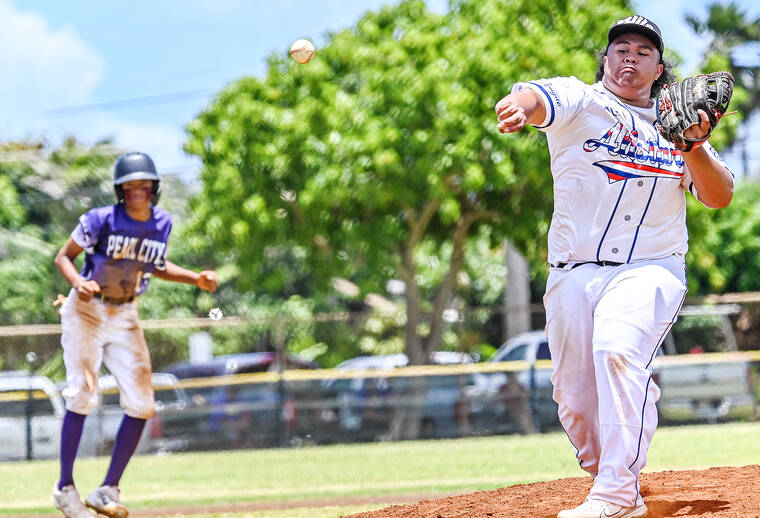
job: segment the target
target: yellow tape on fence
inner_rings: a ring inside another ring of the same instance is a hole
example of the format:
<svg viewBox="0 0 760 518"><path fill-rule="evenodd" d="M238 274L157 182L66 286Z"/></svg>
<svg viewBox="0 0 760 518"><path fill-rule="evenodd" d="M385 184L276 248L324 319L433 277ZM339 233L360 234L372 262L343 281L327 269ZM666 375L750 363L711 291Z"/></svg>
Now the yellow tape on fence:
<svg viewBox="0 0 760 518"><path fill-rule="evenodd" d="M356 370L330 369L304 370L287 370L280 373L276 371L230 375L216 377L192 378L179 381L179 386L186 388L200 388L230 385L275 383L281 380L288 382L381 377L386 378L405 377L440 376L466 375L479 373L483 374L498 372L517 372L529 369L530 363L523 361L512 361L508 362L491 362L468 364L408 366L391 369ZM690 354L670 356L658 356L654 362L654 366L693 365L712 363L745 362L760 362L760 350L723 353ZM10 401L26 399L28 395L26 390L15 390L7 392L0 392L0 401ZM536 370L545 370L553 368L550 360L540 360L535 363ZM33 390L33 399L42 399L46 397L42 391ZM115 393L119 390L115 387L101 391L105 393ZM157 386L155 390L166 390L172 387Z"/></svg>
<svg viewBox="0 0 760 518"><path fill-rule="evenodd" d="M282 379L287 382L299 381L382 377L386 378L401 377L442 376L463 375L479 373L510 372L524 371L530 369L530 363L523 361L512 361L508 362L490 362L471 364L409 366L390 369L356 370L330 369L306 370L287 370L282 372ZM695 354L657 357L654 362L656 366L665 365L680 365L733 362L760 362L760 351L745 351L741 352ZM232 375L211 378L197 378L181 380L179 385L188 388L197 388L224 385L263 383L273 383L280 380L280 373L273 371ZM545 370L553 368L550 360L540 360L535 363L536 370Z"/></svg>

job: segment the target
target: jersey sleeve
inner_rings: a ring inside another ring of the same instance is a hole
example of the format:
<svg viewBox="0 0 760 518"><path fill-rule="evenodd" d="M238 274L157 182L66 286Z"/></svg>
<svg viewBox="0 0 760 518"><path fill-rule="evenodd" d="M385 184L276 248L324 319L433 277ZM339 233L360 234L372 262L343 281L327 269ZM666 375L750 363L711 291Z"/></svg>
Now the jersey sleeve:
<svg viewBox="0 0 760 518"><path fill-rule="evenodd" d="M735 176L733 172L728 165L717 152L710 144L708 141L703 144L704 149L710 154L722 165L728 170L731 175L733 181L735 180ZM701 202L699 199L699 193L696 187L691 179L691 176L687 166L684 164L684 171L685 175L688 175L688 185L686 185L687 190L698 200Z"/></svg>
<svg viewBox="0 0 760 518"><path fill-rule="evenodd" d="M160 271L166 271L166 265L169 239L173 225L171 218L168 214L165 214L165 221L163 229L165 233L165 245L161 254L154 263L154 268Z"/></svg>
<svg viewBox="0 0 760 518"><path fill-rule="evenodd" d="M574 77L557 77L549 79L543 79L526 82L518 83L513 87L512 92L528 87L538 93L545 107L546 117L541 123L533 126L542 131L550 132L568 125L578 114L582 112L585 105L587 84Z"/></svg>
<svg viewBox="0 0 760 518"><path fill-rule="evenodd" d="M98 236L101 228L102 222L98 212L93 209L89 211L80 217L77 225L71 234L72 240L83 249L88 254L93 254L98 241Z"/></svg>

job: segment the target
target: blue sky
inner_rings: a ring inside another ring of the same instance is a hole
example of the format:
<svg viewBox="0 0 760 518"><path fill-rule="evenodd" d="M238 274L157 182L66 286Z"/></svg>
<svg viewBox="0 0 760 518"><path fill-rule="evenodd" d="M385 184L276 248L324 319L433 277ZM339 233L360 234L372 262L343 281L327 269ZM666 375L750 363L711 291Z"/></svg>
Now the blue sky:
<svg viewBox="0 0 760 518"><path fill-rule="evenodd" d="M181 151L185 126L224 85L244 75L264 76L266 56L276 51L285 54L291 43L300 37L310 38L318 47L327 32L349 27L365 13L389 2L381 0L318 0L310 2L291 0L258 1L254 0L76 0L63 2L59 0L0 0L0 69L5 72L0 87L0 141L22 138L41 138L53 144L70 134L89 144L109 136L120 148L141 150L153 155L162 174L178 174L191 181L199 165ZM682 14L688 11L703 16L709 0L635 0L638 11L660 25L667 45L686 59L681 72L693 71L704 45L685 25ZM444 12L448 0L427 0L432 11ZM753 0L738 0L739 4L754 16L759 15ZM728 156L733 167L738 159Z"/></svg>

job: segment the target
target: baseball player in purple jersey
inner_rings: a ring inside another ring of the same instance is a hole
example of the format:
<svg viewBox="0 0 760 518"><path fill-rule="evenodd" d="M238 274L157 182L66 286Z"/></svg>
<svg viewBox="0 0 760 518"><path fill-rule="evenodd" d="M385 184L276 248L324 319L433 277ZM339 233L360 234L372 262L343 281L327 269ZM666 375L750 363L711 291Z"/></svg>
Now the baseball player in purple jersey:
<svg viewBox="0 0 760 518"><path fill-rule="evenodd" d="M155 412L150 355L138 319L137 298L145 291L152 275L170 281L193 284L212 293L218 287L214 271L196 272L179 267L166 259L167 245L172 226L169 214L154 206L160 194L160 180L151 157L143 153L128 153L118 158L114 167L114 185L118 203L93 209L82 215L70 238L56 255L55 265L73 288L61 307L62 343L67 385L63 392L67 407L61 430L60 477L53 489L53 503L69 518L83 518L95 515L88 507L111 518L125 518L129 513L120 501L118 485L125 468L135 450L146 421ZM120 402L125 414L117 434L110 465L103 483L82 502L73 481L73 467L86 416L98 404L97 379L103 363L115 378L120 390ZM81 275L72 262L83 250L86 255Z"/></svg>
<svg viewBox="0 0 760 518"><path fill-rule="evenodd" d="M659 27L642 16L630 16L610 27L595 84L590 85L570 76L519 83L496 106L499 131L511 134L530 124L547 135L554 189L554 208L548 240L550 270L544 301L547 319L546 329L553 363L553 397L558 404L560 420L576 452L580 466L595 478L589 495L580 506L560 512L557 518L643 517L648 514L637 483L657 422L656 402L661 394L651 377L651 361L676 318L686 294L685 256L688 244L685 189L710 208L727 206L733 195L733 174L708 143L684 153L662 138L655 127L654 98L668 78L668 65L662 60L663 42ZM704 112L699 113L703 123L688 128L688 137L699 138L708 134L709 122Z"/></svg>

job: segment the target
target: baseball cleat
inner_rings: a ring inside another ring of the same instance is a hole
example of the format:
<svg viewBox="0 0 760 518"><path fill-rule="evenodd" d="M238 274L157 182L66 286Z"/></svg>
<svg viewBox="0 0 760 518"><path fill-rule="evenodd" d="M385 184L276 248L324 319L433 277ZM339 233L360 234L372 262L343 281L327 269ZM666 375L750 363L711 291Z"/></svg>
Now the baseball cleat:
<svg viewBox="0 0 760 518"><path fill-rule="evenodd" d="M639 506L631 507L625 507L606 501L589 497L579 506L575 508L562 511L557 515L557 518L643 518L647 516L647 507L643 504Z"/></svg>
<svg viewBox="0 0 760 518"><path fill-rule="evenodd" d="M53 486L52 497L53 502L56 508L60 510L66 518L92 518L96 515L86 507L82 501L78 492L73 485L69 485L65 486L61 489L58 488L58 482Z"/></svg>
<svg viewBox="0 0 760 518"><path fill-rule="evenodd" d="M97 512L110 518L127 518L129 513L127 509L120 501L120 490L114 486L100 486L93 491L85 500L86 505Z"/></svg>

